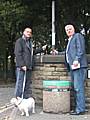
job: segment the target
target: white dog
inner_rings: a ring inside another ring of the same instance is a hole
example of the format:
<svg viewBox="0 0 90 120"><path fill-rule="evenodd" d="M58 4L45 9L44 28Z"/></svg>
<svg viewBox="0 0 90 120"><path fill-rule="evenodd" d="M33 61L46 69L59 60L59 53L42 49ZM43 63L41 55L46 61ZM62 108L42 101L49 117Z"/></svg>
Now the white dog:
<svg viewBox="0 0 90 120"><path fill-rule="evenodd" d="M12 98L10 102L12 102L10 103L16 105L21 112L21 115L24 115L29 116L29 111L32 111L32 113L35 113L35 102L34 98L31 97L27 99L23 99L19 97L15 98Z"/></svg>

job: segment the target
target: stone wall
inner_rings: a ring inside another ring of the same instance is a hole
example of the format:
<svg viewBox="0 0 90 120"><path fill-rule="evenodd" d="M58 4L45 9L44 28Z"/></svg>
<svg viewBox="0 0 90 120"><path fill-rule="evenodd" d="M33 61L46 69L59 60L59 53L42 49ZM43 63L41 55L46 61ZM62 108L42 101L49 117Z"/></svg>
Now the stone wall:
<svg viewBox="0 0 90 120"><path fill-rule="evenodd" d="M62 55L56 56L47 55L43 56L35 56L35 64L32 75L32 86L33 94L36 99L36 102L37 104L42 106L43 104L43 80L70 80L70 77L68 72L65 66L64 61L64 56ZM85 86L86 103L87 108L90 109L90 79L86 79ZM71 94L71 98L73 102L73 98L73 97ZM74 105L72 101L71 105L74 106Z"/></svg>

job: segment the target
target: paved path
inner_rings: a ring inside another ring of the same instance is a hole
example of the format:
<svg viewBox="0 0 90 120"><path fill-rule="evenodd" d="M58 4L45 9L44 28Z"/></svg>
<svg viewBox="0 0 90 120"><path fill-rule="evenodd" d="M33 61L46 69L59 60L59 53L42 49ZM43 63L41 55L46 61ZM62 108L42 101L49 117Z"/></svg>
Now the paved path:
<svg viewBox="0 0 90 120"><path fill-rule="evenodd" d="M13 97L14 93L14 88L0 88L0 107L5 105L11 101L9 100Z"/></svg>
<svg viewBox="0 0 90 120"><path fill-rule="evenodd" d="M90 120L90 115L86 114L88 115L71 116L68 114L57 114L47 113L43 113L42 108L38 107L36 109L36 113L34 114L30 114L30 116L29 117L23 116L21 116L19 111L18 110L14 110L14 113L10 120ZM9 109L9 110L4 112L2 116L0 116L1 119L0 120L6 120L4 119L10 117L11 113L13 110L14 109ZM8 120L10 119L5 119Z"/></svg>
<svg viewBox="0 0 90 120"><path fill-rule="evenodd" d="M74 116L72 116L68 114L57 114L47 113L43 113L43 111L42 107L38 106L36 106L36 113L34 114L30 114L30 115L29 117L23 116L20 115L20 113L16 107L14 110L14 107L8 108L9 107L5 108L4 112L1 112L0 115L0 120L9 120L8 117L11 116L12 116L12 111L14 111L14 115L15 115L13 119L14 120L90 120L90 115L89 113L84 115ZM0 86L0 112L2 107L7 105L8 102L8 104L10 103L10 99L13 97L14 93L14 85L13 87L9 86Z"/></svg>
<svg viewBox="0 0 90 120"><path fill-rule="evenodd" d="M24 116L25 117L21 116L20 118L20 115L17 115L16 119L19 120L30 120L28 119L33 120L72 120L70 119L75 120L86 120L84 119L89 120L90 119L90 115L78 116L71 116L68 114L64 114L66 115L62 114L61 115L59 114L54 114L46 113L42 113L42 114L37 112L36 114L32 114L31 116L27 118Z"/></svg>

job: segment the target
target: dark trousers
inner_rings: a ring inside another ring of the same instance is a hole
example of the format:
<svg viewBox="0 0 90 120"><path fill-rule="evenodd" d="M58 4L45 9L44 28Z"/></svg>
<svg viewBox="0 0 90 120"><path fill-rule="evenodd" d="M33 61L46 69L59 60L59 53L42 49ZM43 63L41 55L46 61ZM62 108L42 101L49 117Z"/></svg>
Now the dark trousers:
<svg viewBox="0 0 90 120"><path fill-rule="evenodd" d="M27 70L26 72L26 76L24 89L23 91L23 87L24 79L25 71L20 69L21 68L16 68L16 81L15 94L16 97L22 97L22 93L23 94L23 98L30 98L28 97L32 96L32 92L31 85L32 81L31 83L31 73L32 71L31 70Z"/></svg>

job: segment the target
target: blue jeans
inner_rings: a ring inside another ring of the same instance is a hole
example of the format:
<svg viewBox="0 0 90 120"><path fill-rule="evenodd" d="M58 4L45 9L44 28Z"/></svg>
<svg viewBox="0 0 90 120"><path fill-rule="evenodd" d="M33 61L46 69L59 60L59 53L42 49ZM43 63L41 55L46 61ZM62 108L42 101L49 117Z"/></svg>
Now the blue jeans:
<svg viewBox="0 0 90 120"><path fill-rule="evenodd" d="M15 93L16 98L17 97L19 97L17 96L22 97L22 93L23 94L23 98L27 98L31 96L32 96L31 83L32 83L31 80L31 70L27 70L26 73L26 78L24 90L23 92L23 85L24 79L25 71L21 70L20 68L16 68L16 82Z"/></svg>
<svg viewBox="0 0 90 120"><path fill-rule="evenodd" d="M82 68L75 70L71 70L70 74L71 72L71 78L72 80L75 93L76 109L75 107L75 110L77 112L84 112L85 110L85 93L84 86L84 82L86 78L86 72L87 72L86 68Z"/></svg>

